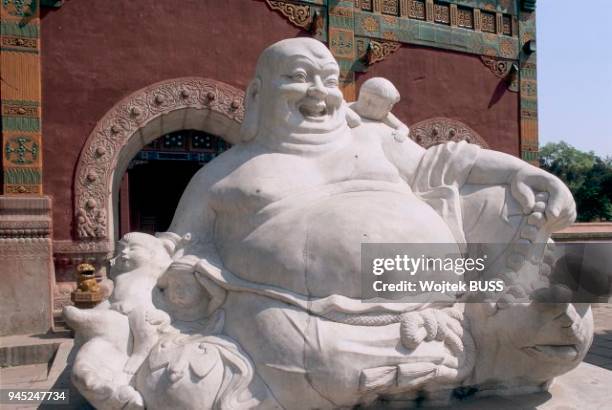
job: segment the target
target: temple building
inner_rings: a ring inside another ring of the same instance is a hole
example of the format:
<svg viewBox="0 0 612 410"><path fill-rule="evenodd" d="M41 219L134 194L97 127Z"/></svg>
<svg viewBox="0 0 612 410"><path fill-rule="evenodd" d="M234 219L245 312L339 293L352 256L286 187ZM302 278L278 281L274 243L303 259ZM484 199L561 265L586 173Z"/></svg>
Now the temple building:
<svg viewBox="0 0 612 410"><path fill-rule="evenodd" d="M108 1L104 0L2 0L1 8L2 191L0 197L0 335L41 332L61 327L61 307L72 302L76 267L85 261L95 267L97 277L106 277L108 260L120 235L128 231L159 232L167 229L179 199L192 174L235 142L229 138L240 125L244 115L243 94L253 75L257 57L267 46L286 37L311 36L327 44L341 68L340 85L346 100L355 101L360 85L371 77L385 77L395 84L402 96L393 113L411 129L411 137L425 147L448 140L464 140L536 162L538 153L536 74L535 0L157 0Z"/></svg>

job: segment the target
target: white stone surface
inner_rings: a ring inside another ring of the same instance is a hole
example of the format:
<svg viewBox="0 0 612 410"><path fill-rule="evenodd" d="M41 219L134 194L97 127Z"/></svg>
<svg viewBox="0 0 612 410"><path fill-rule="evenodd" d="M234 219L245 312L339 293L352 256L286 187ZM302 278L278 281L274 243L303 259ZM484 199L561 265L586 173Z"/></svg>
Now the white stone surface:
<svg viewBox="0 0 612 410"><path fill-rule="evenodd" d="M530 280L521 280L528 262L539 257L528 245L547 240L551 232L574 221L576 208L568 189L556 178L514 157L466 143L448 143L425 150L408 138L408 129L389 112L400 95L387 80L370 81L350 109L338 87L339 66L322 43L304 37L277 42L262 53L247 91L242 141L204 167L193 178L182 197L169 231L154 237L131 233L123 241L112 303L87 312L67 308L66 317L83 343L74 365L74 378L83 394L100 408L256 408L336 408L371 403L382 397L392 401L421 396L436 398L466 384L485 391L541 391L554 377L577 367L592 338L590 309L569 304L543 309L529 303L512 304L512 294L493 304L434 307L424 304L361 302L361 246L362 242L449 243L458 251L473 242L503 242L509 244L497 267L514 292L530 293Z"/></svg>
<svg viewBox="0 0 612 410"><path fill-rule="evenodd" d="M462 401L454 401L451 405L444 407L431 407L430 410L480 410L485 409L508 410L524 409L545 410L605 410L610 408L610 399L609 388L612 384L612 371L586 363L581 363L578 367L555 379L554 383L547 392L543 392L531 394L518 394L503 396L476 397Z"/></svg>

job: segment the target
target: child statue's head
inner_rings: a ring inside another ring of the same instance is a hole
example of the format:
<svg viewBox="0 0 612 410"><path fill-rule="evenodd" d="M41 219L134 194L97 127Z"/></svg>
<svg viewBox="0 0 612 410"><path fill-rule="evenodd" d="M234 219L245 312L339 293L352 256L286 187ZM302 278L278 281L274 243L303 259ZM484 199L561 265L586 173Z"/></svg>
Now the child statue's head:
<svg viewBox="0 0 612 410"><path fill-rule="evenodd" d="M374 77L364 82L360 89L357 103L352 108L361 116L372 120L381 121L388 115L393 107L400 99L400 94L394 85L387 79L380 77Z"/></svg>
<svg viewBox="0 0 612 410"><path fill-rule="evenodd" d="M117 273L122 273L142 267L146 266L155 270L160 269L166 269L172 261L167 249L164 245L163 241L156 237L148 234L136 232L125 234L118 243L116 251L116 255L111 262L113 271Z"/></svg>

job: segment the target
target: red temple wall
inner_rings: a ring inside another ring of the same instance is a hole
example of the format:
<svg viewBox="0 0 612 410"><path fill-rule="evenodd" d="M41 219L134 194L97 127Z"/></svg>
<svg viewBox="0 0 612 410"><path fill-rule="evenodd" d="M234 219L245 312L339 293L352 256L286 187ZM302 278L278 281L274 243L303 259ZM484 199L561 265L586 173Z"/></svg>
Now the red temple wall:
<svg viewBox="0 0 612 410"><path fill-rule="evenodd" d="M395 107L393 111L396 116L408 125L433 117L446 117L458 120L468 125L486 140L490 148L518 156L520 151L519 146L519 93L509 91L505 85L505 81L495 76L482 62L479 56L409 45L403 45L399 50L382 61L370 67L367 73L359 75L357 79L358 87L366 80L374 76L380 76L389 79L400 90L401 100Z"/></svg>
<svg viewBox="0 0 612 410"><path fill-rule="evenodd" d="M208 77L244 89L253 73L257 57L266 46L281 39L300 35L300 31L263 3L250 0L186 0L179 3L141 0L111 3L104 0L67 1L60 9L43 9L41 24L42 49L44 180L44 193L53 197L54 239L71 239L73 198L72 193L73 179L80 151L97 122L122 98L142 88L159 81L184 76ZM397 85L403 98L393 112L408 125L435 116L450 117L464 122L481 134L493 148L518 155L518 94L509 92L495 93L499 80L475 56L405 45L401 49L357 78L359 83L371 76L385 76Z"/></svg>

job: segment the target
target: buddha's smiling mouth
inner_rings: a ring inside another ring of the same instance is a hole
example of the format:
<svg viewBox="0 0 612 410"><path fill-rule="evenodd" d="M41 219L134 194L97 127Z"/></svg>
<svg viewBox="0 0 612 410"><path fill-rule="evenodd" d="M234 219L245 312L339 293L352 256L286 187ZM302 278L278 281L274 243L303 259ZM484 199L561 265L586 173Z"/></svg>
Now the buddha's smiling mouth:
<svg viewBox="0 0 612 410"><path fill-rule="evenodd" d="M531 356L550 361L573 361L578 358L579 352L576 345L535 345L533 346L523 348L524 351Z"/></svg>
<svg viewBox="0 0 612 410"><path fill-rule="evenodd" d="M307 119L321 119L325 118L328 114L328 110L326 104L323 102L315 104L301 104L298 109L302 116Z"/></svg>

